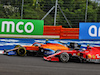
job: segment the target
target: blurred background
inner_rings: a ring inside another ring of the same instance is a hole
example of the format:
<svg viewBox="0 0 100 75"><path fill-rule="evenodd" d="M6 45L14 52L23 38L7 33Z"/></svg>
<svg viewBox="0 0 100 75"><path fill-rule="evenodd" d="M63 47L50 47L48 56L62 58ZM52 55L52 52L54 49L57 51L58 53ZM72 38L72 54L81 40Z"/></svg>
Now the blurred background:
<svg viewBox="0 0 100 75"><path fill-rule="evenodd" d="M79 22L100 22L100 0L0 0L0 18L15 19L34 19L39 20L43 19L43 18L49 10L50 12L44 19L45 26L46 25L51 25L53 26L55 22L56 24L54 25L58 26L61 25L66 28L72 27L73 28L78 28L79 26ZM60 11L59 7L59 5L61 9ZM63 13L61 13L61 11L62 9ZM54 20L55 18L56 15L56 20ZM57 9L55 12L56 7ZM52 7L55 6L55 8Z"/></svg>

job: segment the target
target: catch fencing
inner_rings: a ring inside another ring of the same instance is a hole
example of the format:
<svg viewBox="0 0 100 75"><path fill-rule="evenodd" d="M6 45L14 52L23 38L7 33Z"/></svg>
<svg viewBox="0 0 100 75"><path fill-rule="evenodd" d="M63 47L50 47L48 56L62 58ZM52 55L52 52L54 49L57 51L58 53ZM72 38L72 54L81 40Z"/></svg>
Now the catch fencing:
<svg viewBox="0 0 100 75"><path fill-rule="evenodd" d="M57 26L62 25L62 27L68 28L72 27L73 28L78 28L79 26L79 22L100 22L100 16L99 18L100 12L100 1L98 0L0 0L0 18L4 18L17 19L39 19L39 20L43 19L45 23L45 25L53 25ZM58 10L55 10L56 9Z"/></svg>

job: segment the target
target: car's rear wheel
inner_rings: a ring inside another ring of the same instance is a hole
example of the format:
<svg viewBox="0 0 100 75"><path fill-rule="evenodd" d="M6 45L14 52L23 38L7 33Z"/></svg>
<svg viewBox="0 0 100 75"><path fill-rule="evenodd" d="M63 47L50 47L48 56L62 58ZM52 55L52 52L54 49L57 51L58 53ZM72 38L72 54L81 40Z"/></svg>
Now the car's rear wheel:
<svg viewBox="0 0 100 75"><path fill-rule="evenodd" d="M69 59L69 54L65 52L64 52L60 54L60 61L65 62L67 63Z"/></svg>
<svg viewBox="0 0 100 75"><path fill-rule="evenodd" d="M6 55L9 56L7 51Z"/></svg>
<svg viewBox="0 0 100 75"><path fill-rule="evenodd" d="M39 56L44 55L44 49L40 47L39 46L39 50L37 51L35 56Z"/></svg>
<svg viewBox="0 0 100 75"><path fill-rule="evenodd" d="M17 49L17 54L20 56L25 56L26 54L26 49L23 47L19 47L18 51Z"/></svg>
<svg viewBox="0 0 100 75"><path fill-rule="evenodd" d="M87 62L86 59L85 59L81 57L79 59L81 63L86 63Z"/></svg>

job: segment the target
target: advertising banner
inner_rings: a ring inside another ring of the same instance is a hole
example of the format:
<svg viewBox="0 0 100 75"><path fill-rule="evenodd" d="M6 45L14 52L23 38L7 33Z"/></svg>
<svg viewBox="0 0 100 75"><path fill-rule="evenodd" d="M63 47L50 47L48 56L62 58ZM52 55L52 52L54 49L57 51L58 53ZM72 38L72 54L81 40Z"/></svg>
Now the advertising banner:
<svg viewBox="0 0 100 75"><path fill-rule="evenodd" d="M100 23L79 23L79 39L87 39L90 40L88 39L93 40L100 40Z"/></svg>
<svg viewBox="0 0 100 75"><path fill-rule="evenodd" d="M44 24L44 21L42 20L36 20L22 19L0 19L0 34L12 34L25 35L43 35L43 30L44 26L43 28Z"/></svg>

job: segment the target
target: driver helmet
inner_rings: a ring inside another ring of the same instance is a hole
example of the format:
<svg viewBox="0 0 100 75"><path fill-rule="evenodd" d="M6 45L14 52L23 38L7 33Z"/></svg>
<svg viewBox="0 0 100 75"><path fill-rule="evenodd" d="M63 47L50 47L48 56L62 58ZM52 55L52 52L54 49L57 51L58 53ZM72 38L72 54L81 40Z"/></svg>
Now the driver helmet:
<svg viewBox="0 0 100 75"><path fill-rule="evenodd" d="M87 46L90 46L88 43Z"/></svg>
<svg viewBox="0 0 100 75"><path fill-rule="evenodd" d="M48 39L45 40L48 41Z"/></svg>
<svg viewBox="0 0 100 75"><path fill-rule="evenodd" d="M48 41L48 40L47 38L46 41L46 45Z"/></svg>

